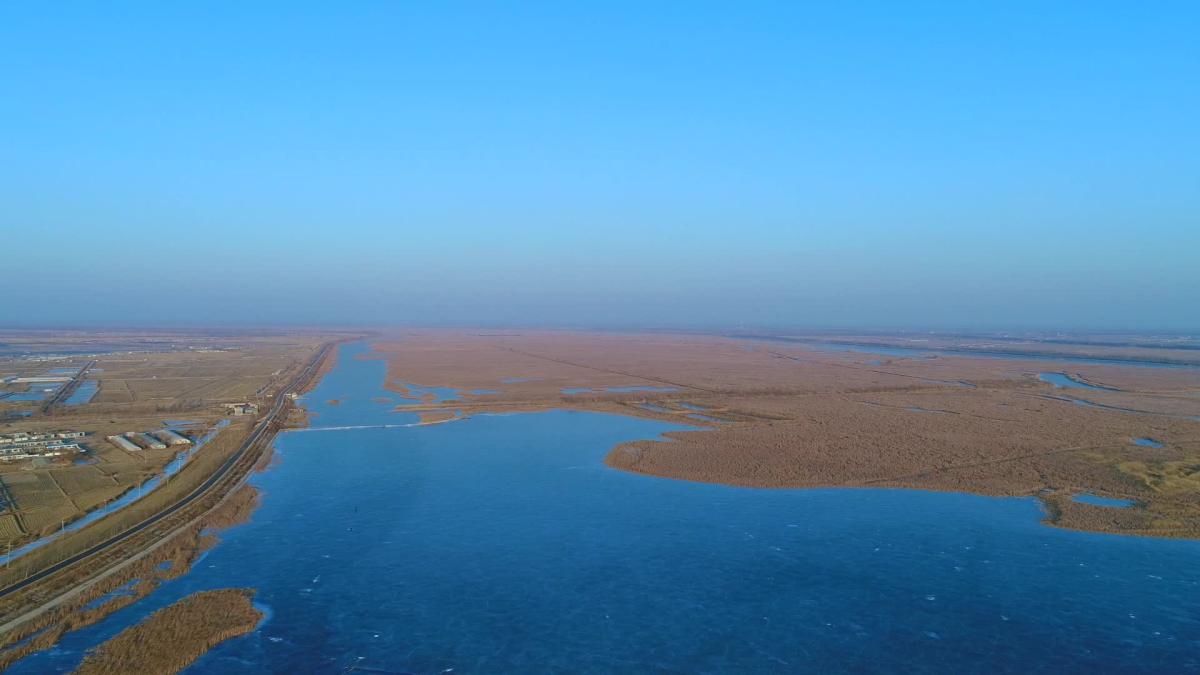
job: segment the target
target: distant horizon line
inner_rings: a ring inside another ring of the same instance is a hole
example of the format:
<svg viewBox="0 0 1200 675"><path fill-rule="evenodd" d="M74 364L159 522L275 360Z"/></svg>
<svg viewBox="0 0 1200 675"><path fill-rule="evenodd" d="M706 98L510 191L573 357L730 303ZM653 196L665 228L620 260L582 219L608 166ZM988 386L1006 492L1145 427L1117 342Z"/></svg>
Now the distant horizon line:
<svg viewBox="0 0 1200 675"><path fill-rule="evenodd" d="M1053 327L1037 326L994 328L974 328L938 326L914 327L867 327L859 325L739 324L684 325L676 324L647 324L479 323L457 322L368 323L312 322L223 323L219 322L165 322L161 323L54 323L0 324L0 332L60 332L64 331L133 333L148 332L191 334L203 331L235 332L240 333L289 331L490 330L650 333L706 334L740 334L789 332L818 335L936 335L952 337L999 337L1009 335L1130 335L1145 336L1200 337L1200 327L1191 329L1096 327Z"/></svg>

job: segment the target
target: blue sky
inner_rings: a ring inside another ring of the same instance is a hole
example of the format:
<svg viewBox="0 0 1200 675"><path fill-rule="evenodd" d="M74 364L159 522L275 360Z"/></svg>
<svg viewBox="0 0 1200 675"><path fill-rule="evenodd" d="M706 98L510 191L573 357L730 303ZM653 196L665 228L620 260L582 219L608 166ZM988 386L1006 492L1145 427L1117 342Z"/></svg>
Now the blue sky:
<svg viewBox="0 0 1200 675"><path fill-rule="evenodd" d="M0 241L8 290L0 294L0 324L291 323L414 323L651 326L790 325L821 327L1200 329L1200 5L1194 2L798 3L118 3L5 3L0 9Z"/></svg>

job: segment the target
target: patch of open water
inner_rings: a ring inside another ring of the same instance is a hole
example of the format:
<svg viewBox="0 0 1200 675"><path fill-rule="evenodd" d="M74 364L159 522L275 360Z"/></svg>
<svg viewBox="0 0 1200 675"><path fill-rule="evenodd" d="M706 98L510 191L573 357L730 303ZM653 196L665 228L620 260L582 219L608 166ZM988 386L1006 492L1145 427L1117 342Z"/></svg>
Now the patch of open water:
<svg viewBox="0 0 1200 675"><path fill-rule="evenodd" d="M675 411L669 409L659 405L651 403L639 403L638 407L651 411L661 413L671 413Z"/></svg>
<svg viewBox="0 0 1200 675"><path fill-rule="evenodd" d="M1130 500L1117 498L1105 497L1087 493L1081 493L1072 496L1072 500L1078 502L1093 505L1114 508L1129 508L1133 506L1134 502Z"/></svg>
<svg viewBox="0 0 1200 675"><path fill-rule="evenodd" d="M96 380L85 380L68 396L65 402L66 405L79 405L87 403L93 398L98 391L100 383Z"/></svg>
<svg viewBox="0 0 1200 675"><path fill-rule="evenodd" d="M1110 387L1095 385L1074 377L1062 372L1042 372L1038 374L1038 379L1044 382L1051 383L1057 388L1075 388L1091 390L1108 391L1119 391L1118 389Z"/></svg>

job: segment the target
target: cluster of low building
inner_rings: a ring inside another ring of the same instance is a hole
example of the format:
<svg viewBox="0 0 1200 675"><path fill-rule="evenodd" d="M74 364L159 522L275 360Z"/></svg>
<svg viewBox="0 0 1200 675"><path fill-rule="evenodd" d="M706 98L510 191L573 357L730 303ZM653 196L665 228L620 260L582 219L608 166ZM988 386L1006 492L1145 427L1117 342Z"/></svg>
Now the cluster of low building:
<svg viewBox="0 0 1200 675"><path fill-rule="evenodd" d="M120 435L107 436L107 440L118 448L127 451L140 451L146 449L165 449L169 446L187 445L193 443L190 439L170 429L162 429L148 432L130 431Z"/></svg>
<svg viewBox="0 0 1200 675"><path fill-rule="evenodd" d="M25 376L8 376L0 379L0 383L7 384L59 384L67 382L73 379L73 375L65 375L57 374L55 375Z"/></svg>
<svg viewBox="0 0 1200 675"><path fill-rule="evenodd" d="M40 433L14 432L0 436L0 461L10 461L38 457L50 457L76 453L85 451L75 439L85 436L85 432L77 431L57 431Z"/></svg>
<svg viewBox="0 0 1200 675"><path fill-rule="evenodd" d="M251 403L226 403L225 406L231 415L235 416L258 415L258 405Z"/></svg>

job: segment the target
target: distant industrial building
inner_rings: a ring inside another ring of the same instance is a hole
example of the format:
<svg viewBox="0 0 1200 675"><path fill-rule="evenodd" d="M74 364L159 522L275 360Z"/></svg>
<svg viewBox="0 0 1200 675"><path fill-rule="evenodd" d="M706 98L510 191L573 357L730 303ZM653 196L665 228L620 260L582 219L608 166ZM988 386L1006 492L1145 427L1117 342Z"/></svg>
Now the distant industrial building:
<svg viewBox="0 0 1200 675"><path fill-rule="evenodd" d="M164 449L167 447L164 443L142 432L126 432L123 436L146 449Z"/></svg>
<svg viewBox="0 0 1200 675"><path fill-rule="evenodd" d="M139 452L143 449L123 436L115 435L106 437L108 441L120 449L129 452Z"/></svg>
<svg viewBox="0 0 1200 675"><path fill-rule="evenodd" d="M109 441L122 450L134 452L146 449L166 449L168 445L175 446L192 444L190 439L172 430L166 429L160 429L147 432L130 431L120 435L106 437Z"/></svg>
<svg viewBox="0 0 1200 675"><path fill-rule="evenodd" d="M235 403L231 404L225 404L233 416L256 415L258 412L258 406L251 403Z"/></svg>
<svg viewBox="0 0 1200 675"><path fill-rule="evenodd" d="M15 432L5 435L0 435L0 461L10 461L34 457L46 457L55 456L84 451L78 443L69 442L62 439L77 438L84 436L84 432L63 431L31 434L27 432Z"/></svg>
<svg viewBox="0 0 1200 675"><path fill-rule="evenodd" d="M55 443L60 439L79 438L84 436L85 432L68 431L58 432L35 433L23 432L19 431L4 435L0 435L0 446L33 447Z"/></svg>
<svg viewBox="0 0 1200 675"><path fill-rule="evenodd" d="M59 376L44 376L16 377L8 378L5 383L57 383L68 382L73 379L71 376Z"/></svg>
<svg viewBox="0 0 1200 675"><path fill-rule="evenodd" d="M184 445L191 444L191 440L169 429L164 429L151 432L157 438L170 445Z"/></svg>
<svg viewBox="0 0 1200 675"><path fill-rule="evenodd" d="M0 447L0 461L13 461L30 458L58 456L85 451L79 444L60 441L56 441L36 448L22 448Z"/></svg>

